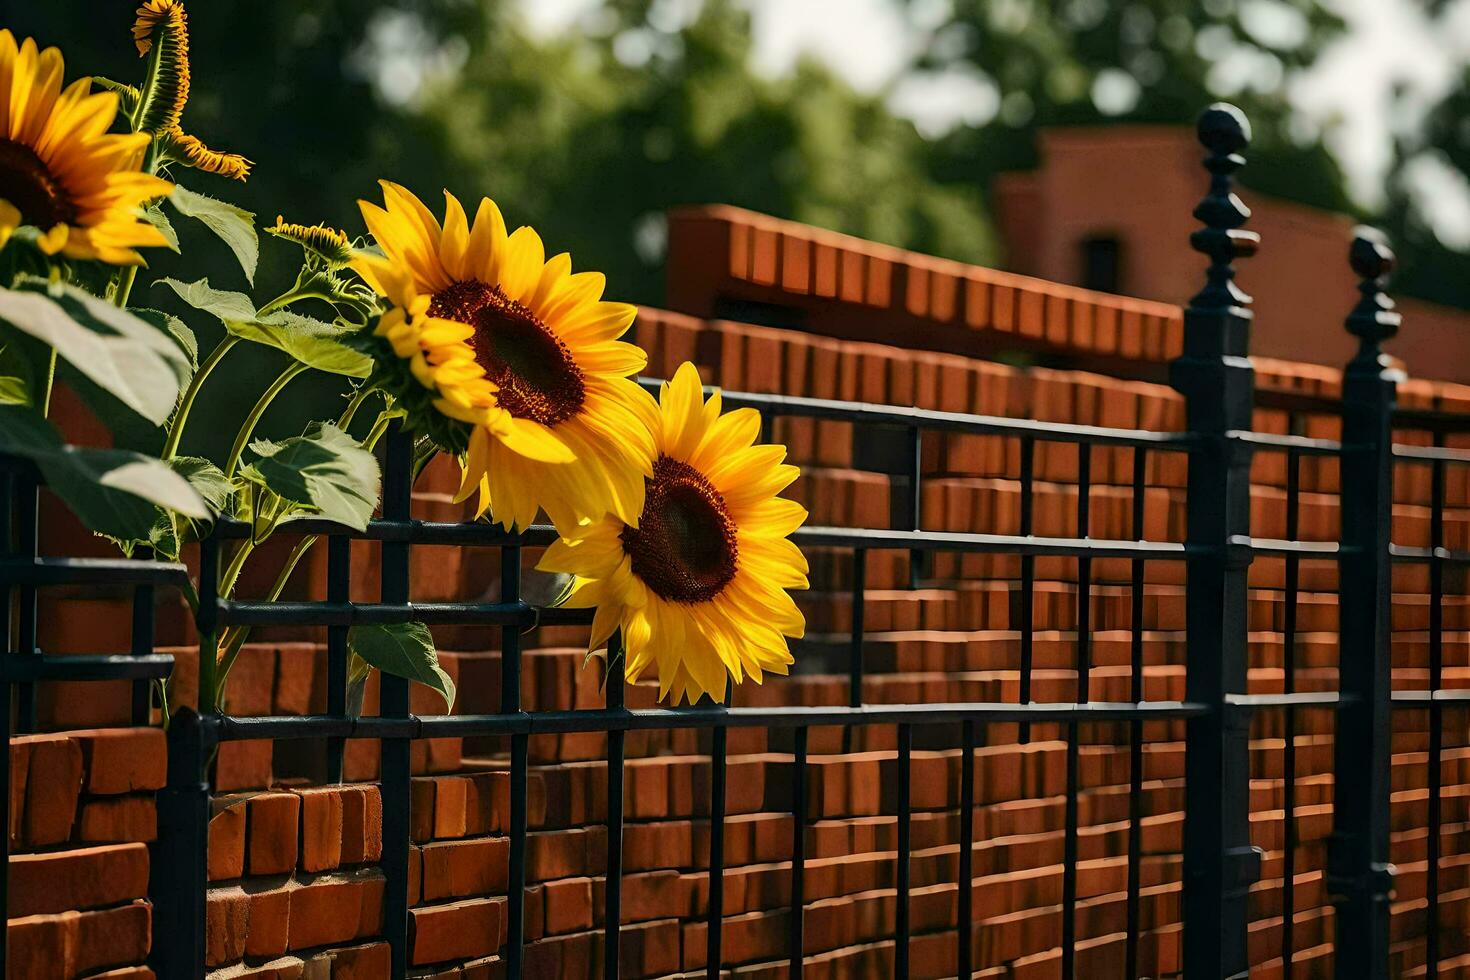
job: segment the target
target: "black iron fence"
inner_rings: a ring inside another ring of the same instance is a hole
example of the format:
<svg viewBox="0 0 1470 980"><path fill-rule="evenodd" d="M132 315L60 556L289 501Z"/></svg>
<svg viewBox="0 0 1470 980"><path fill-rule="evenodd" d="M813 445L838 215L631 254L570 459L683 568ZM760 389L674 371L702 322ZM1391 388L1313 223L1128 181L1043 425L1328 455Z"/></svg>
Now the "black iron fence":
<svg viewBox="0 0 1470 980"><path fill-rule="evenodd" d="M1470 555L1444 548L1446 468L1470 463L1470 452L1392 445L1393 427L1416 422L1394 408L1396 375L1379 348L1398 323L1379 287L1392 256L1370 236L1352 246L1363 295L1346 324L1363 342L1345 375L1341 441L1252 433L1253 375L1247 353L1251 301L1233 285L1233 261L1255 249L1245 210L1230 189L1249 130L1236 109L1215 106L1202 117L1199 130L1211 179L1192 244L1211 259L1205 286L1186 311L1183 354L1172 366L1172 383L1187 401L1187 432L1165 433L1058 424L791 397L726 394L726 404L755 406L765 415L840 420L899 441L907 490L900 528L805 527L795 535L804 548L842 549L853 555L847 706L757 708L707 704L676 710L628 709L616 657L602 709L525 711L521 705L522 635L535 626L589 622L584 611L533 608L521 596L522 548L550 542L550 527L511 536L486 523L431 523L411 518L412 445L396 430L386 440L383 513L361 533L323 522L295 521L279 532L327 537L327 596L323 602L226 601L217 594L221 555L250 533L246 525L222 520L201 547L198 625L205 638L228 626L322 627L327 635L327 712L319 716L244 717L181 711L169 728L169 786L158 796L159 836L153 865L154 967L166 979L204 976L211 756L222 743L244 740L325 740L330 778L341 779L345 739L381 742L383 926L395 977L409 971L410 742L424 737L499 736L509 740L509 859L504 964L511 977L523 975L528 832L528 739L543 734L606 733L608 761L603 969L619 977L625 740L629 731L707 729L711 756L706 972L718 977L723 961L728 732L750 727L789 732L792 818L788 952L791 977L803 972L810 731L814 726L897 727L894 976L909 975L911 768L916 728L931 742L957 732L960 760L955 972L969 977L977 962L972 902L976 751L990 725L1061 725L1066 745L1061 974L1077 975L1080 725L1123 723L1130 753L1126 904L1126 974L1140 971L1144 724L1177 720L1186 726L1182 973L1191 978L1246 976L1248 969L1249 891L1260 875L1262 852L1250 843L1250 722L1265 712L1283 712L1288 734L1306 711L1336 714L1335 817L1327 871L1334 904L1337 976L1390 976L1390 764L1394 708L1427 710L1429 721L1428 963L1438 964L1440 787L1445 713L1470 704L1470 692L1442 690L1444 570L1470 563ZM938 553L1018 555L1019 699L1015 702L865 704L865 557L884 549L908 552L913 570ZM137 721L147 718L146 683L169 672L169 659L151 653L151 589L182 580L183 567L139 561L74 561L36 558L36 475L23 467L9 470L1 582L12 598L2 677L20 706L2 730L30 731L33 684L54 679L128 678L138 683ZM498 713L420 717L410 713L407 681L383 675L377 717L354 717L347 702L347 631L353 625L409 622L499 628L503 670ZM923 443L941 433L1003 436L1020 445L1020 533L952 533L922 530ZM50 658L35 649L37 588L90 582L125 583L136 590L132 657ZM1035 563L1058 556L1076 563L1075 697L1065 704L1033 701ZM1340 691L1297 691L1292 667L1299 571L1304 562L1337 562L1341 605ZM1187 627L1184 701L1146 700L1143 610L1146 562L1185 567ZM1130 691L1126 701L1091 701L1093 562L1119 559L1131 568ZM410 552L419 545L499 549L502 577L497 601L410 602ZM1271 695L1248 691L1248 567L1264 555L1285 566L1284 687ZM1392 691L1389 625L1393 563L1429 566L1429 681L1424 690ZM1033 534L1036 449L1049 443L1075 445L1079 464L1075 538ZM1103 446L1127 450L1132 460L1131 536L1117 541L1090 536L1093 455ZM1170 453L1188 456L1187 535L1183 544L1145 539L1145 492L1151 460ZM1316 456L1341 460L1341 544L1297 540L1301 463ZM1430 547L1397 547L1391 541L1394 464L1431 469ZM1251 537L1250 464L1258 452L1286 456L1286 541ZM1282 956L1294 955L1295 738L1286 738ZM382 548L379 601L351 602L351 540L373 540ZM201 690L209 690L216 650L200 653Z"/></svg>

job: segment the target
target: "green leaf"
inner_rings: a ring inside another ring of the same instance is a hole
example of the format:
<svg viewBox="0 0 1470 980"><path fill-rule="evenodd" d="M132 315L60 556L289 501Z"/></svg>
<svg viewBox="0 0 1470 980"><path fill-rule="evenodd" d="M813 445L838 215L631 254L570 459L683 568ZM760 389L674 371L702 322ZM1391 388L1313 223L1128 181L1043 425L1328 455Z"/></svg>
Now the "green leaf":
<svg viewBox="0 0 1470 980"><path fill-rule="evenodd" d="M244 339L278 348L309 367L329 373L365 378L372 371L373 363L370 357L343 345L341 338L356 333L360 328L350 324L334 324L285 311L279 311L249 320L228 320L224 323L229 332Z"/></svg>
<svg viewBox="0 0 1470 980"><path fill-rule="evenodd" d="M64 444L49 423L27 408L0 407L0 450L35 460L50 487L90 530L124 541L149 539L159 505L189 518L204 519L210 515L207 506L187 480L158 459L124 450L83 448Z"/></svg>
<svg viewBox="0 0 1470 980"><path fill-rule="evenodd" d="M171 288L186 304L217 316L232 335L281 350L300 362L321 371L355 377L365 377L371 373L373 363L371 357L345 344L362 329L352 324L334 324L282 310L260 316L249 297L242 293L213 289L205 278L189 284L166 278L158 282Z"/></svg>
<svg viewBox="0 0 1470 980"><path fill-rule="evenodd" d="M0 376L0 405L7 405L28 406L30 402L30 396L28 387L24 379L14 376Z"/></svg>
<svg viewBox="0 0 1470 980"><path fill-rule="evenodd" d="M230 505L233 494L232 484L219 467L209 460L200 457L180 456L167 460L167 465L186 480L204 501L212 515L226 512ZM147 541L154 549L157 556L176 561L182 544L202 537L213 523L212 517L203 520L184 517L172 511L158 509ZM130 552L131 546L140 542L121 543Z"/></svg>
<svg viewBox="0 0 1470 980"><path fill-rule="evenodd" d="M312 423L304 435L277 442L260 439L249 447L259 458L240 470L242 477L267 488L285 500L313 508L321 517L363 531L377 506L380 472L376 457L345 432L330 423Z"/></svg>
<svg viewBox="0 0 1470 980"><path fill-rule="evenodd" d="M452 709L456 696L456 685L439 663L431 632L423 623L411 622L406 624L355 626L349 630L347 640L349 649L367 663L386 673L425 685L440 693L444 698L447 710Z"/></svg>
<svg viewBox="0 0 1470 980"><path fill-rule="evenodd" d="M176 185L168 199L175 209L183 215L197 219L222 239L235 255L248 281L252 283L258 260L258 238L253 221L255 215L238 207Z"/></svg>
<svg viewBox="0 0 1470 980"><path fill-rule="evenodd" d="M157 310L149 309L132 309L132 313L148 322L171 337L184 353L192 371L198 368L198 341L192 329L179 318Z"/></svg>
<svg viewBox="0 0 1470 980"><path fill-rule="evenodd" d="M188 284L172 278L161 278L153 284L170 287L188 306L216 315L223 323L233 319L252 320L256 317L256 309L251 299L244 293L216 289L210 286L207 277Z"/></svg>
<svg viewBox="0 0 1470 980"><path fill-rule="evenodd" d="M50 349L27 335L6 328L0 323L0 404L29 406L44 387L46 367L50 360Z"/></svg>
<svg viewBox="0 0 1470 980"><path fill-rule="evenodd" d="M167 241L167 246L176 253L180 252L179 240L170 220L167 215L158 204L153 204L144 208L142 212L143 218L158 229Z"/></svg>
<svg viewBox="0 0 1470 980"><path fill-rule="evenodd" d="M177 344L153 325L86 292L71 286L51 286L45 291L0 289L0 319L50 346L76 370L140 416L159 426L168 419L178 398L180 387L189 374L188 360Z"/></svg>

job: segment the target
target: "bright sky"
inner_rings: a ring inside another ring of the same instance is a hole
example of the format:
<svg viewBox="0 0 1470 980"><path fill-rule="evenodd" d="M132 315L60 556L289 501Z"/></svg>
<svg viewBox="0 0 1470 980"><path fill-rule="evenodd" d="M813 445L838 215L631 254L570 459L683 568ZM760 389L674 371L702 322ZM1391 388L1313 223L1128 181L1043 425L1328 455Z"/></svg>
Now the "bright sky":
<svg viewBox="0 0 1470 980"><path fill-rule="evenodd" d="M1390 161L1393 130L1414 124L1414 112L1395 114L1391 95L1396 81L1406 84L1411 108L1430 104L1449 87L1460 67L1470 61L1470 0L1455 0L1445 27L1430 26L1415 0L1329 0L1349 23L1349 34L1327 51L1312 72L1292 85L1290 96L1308 119L1320 127L1336 122L1328 140L1348 172L1352 193L1371 206L1382 202L1382 180ZM929 134L939 133L961 121L982 122L998 111L996 95L984 81L959 72L924 77L899 77L919 44L924 19L942 17L949 0L926 0L913 6L913 20L903 14L896 0L745 0L754 13L756 68L773 76L787 71L801 54L811 54L828 64L861 91L875 92L893 84L890 105ZM1461 174L1435 161L1423 161L1412 171L1416 197L1443 241L1470 249L1470 185ZM596 4L596 0L522 0L532 26L550 33ZM1264 32L1295 30L1294 18L1275 0L1243 0L1248 23ZM662 0L658 12L675 25L696 10L700 0ZM1254 64L1228 59L1219 67L1223 78L1261 76Z"/></svg>

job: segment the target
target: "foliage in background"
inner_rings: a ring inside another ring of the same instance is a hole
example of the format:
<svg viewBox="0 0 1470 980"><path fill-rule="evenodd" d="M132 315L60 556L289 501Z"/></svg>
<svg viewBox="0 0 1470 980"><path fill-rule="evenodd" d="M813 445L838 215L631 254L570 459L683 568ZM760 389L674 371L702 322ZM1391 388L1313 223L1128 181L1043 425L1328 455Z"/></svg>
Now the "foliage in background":
<svg viewBox="0 0 1470 980"><path fill-rule="evenodd" d="M669 5L665 0L605 0L600 12L549 40L530 38L512 0L317 0L311 4L263 0L250 5L220 6L194 25L193 55L204 74L195 83L188 123L223 145L249 145L257 174L237 197L244 207L269 216L277 200L301 201L302 213L356 230L350 200L372 194L376 177L393 173L429 200L443 187L516 202L507 221L536 225L554 249L568 249L617 284L617 299L660 302L665 209L684 203L728 202L962 260L998 261L984 197L994 173L1034 163L1036 129L1044 125L1125 122L1189 123L1202 104L1226 96L1249 112L1255 133L1247 185L1302 202L1353 211L1340 171L1316 133L1299 125L1282 96L1283 82L1312 64L1343 27L1325 0L958 0L901 0L930 31L917 71L961 71L994 84L999 104L993 119L928 142L877 97L859 95L821 66L802 62L791 77L769 81L749 69L750 20L738 0ZM111 42L131 22L131 2L59 1L17 7L11 25L46 40L66 37L73 56L105 73L124 73L129 53ZM1467 282L1459 257L1391 201L1387 225L1400 236L1400 292L1466 301L1444 285ZM1452 94L1424 146L1403 147L1403 164L1422 150L1441 153L1464 174L1462 106ZM323 386L304 386L282 400L280 414L325 414L335 399ZM274 373L269 355L258 354L236 383L247 387ZM248 99L224 87L233 78L253 79ZM231 273L223 263L208 270L212 283L229 285ZM209 450L207 425L189 439L193 451ZM672 8L697 8L697 17L670 20ZM268 254L261 275L283 274ZM1275 27L1260 18L1263 7L1275 11ZM80 24L93 33L74 42Z"/></svg>

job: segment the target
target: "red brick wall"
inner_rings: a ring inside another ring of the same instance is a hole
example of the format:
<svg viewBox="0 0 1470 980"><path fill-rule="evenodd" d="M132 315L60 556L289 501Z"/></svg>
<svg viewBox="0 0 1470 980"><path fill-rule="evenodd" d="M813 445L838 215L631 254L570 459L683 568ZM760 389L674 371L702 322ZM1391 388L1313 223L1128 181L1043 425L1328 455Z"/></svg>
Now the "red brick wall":
<svg viewBox="0 0 1470 980"><path fill-rule="evenodd" d="M692 359L708 380L736 389L851 399L1047 420L1169 430L1182 426L1182 401L1165 386L1075 369L1017 368L967 357L1024 336L1054 353L1148 378L1178 348L1178 310L940 262L724 209L674 221L675 301L707 313L735 299L769 315L801 316L805 332L644 309L637 330L657 377ZM387 973L379 929L381 814L374 744L348 743L345 786L323 788L320 746L239 742L221 751L211 840L208 959L224 976L377 977ZM12 844L87 873L49 872L52 882L91 881L117 861L108 892L25 884L24 856L12 861L12 886L43 897L12 901L11 948L72 950L65 969L34 975L78 977L141 959L147 943L146 848L135 842L101 854L77 849L152 837L149 791L163 778L159 738L137 730L120 737L77 732L17 743L49 758L46 781L24 779L25 757L13 757ZM411 809L412 952L416 976L497 977L504 932L508 797L506 746L492 739L441 739L414 745ZM909 591L906 553L873 553L869 558L865 700L869 703L1018 699L1018 564L1012 556L940 556L920 590ZM986 977L1054 976L1058 965L1065 746L1059 726L1034 725L1026 745L1014 725L990 725L976 770L974 944ZM839 730L812 731L806 929L809 976L884 976L892 958L895 732L880 726L857 732L847 753ZM708 837L707 732L637 732L628 734L623 961L630 976L662 976L703 967ZM527 965L533 976L600 976L606 738L569 734L530 740ZM791 746L781 734L730 732L725 957L754 976L785 976ZM1115 976L1122 971L1129 768L1126 727L1081 727L1079 976ZM958 834L958 731L922 731L914 748L912 962L916 977L952 974ZM1141 964L1147 975L1177 974L1183 745L1179 723L1145 725ZM925 440L924 526L938 529L1013 532L1019 523L1018 448L1003 437L939 436ZM1322 975L1330 963L1331 918L1322 884L1331 795L1331 724L1321 713L1300 712L1296 732L1298 975ZM785 418L773 429L805 471L792 491L822 524L885 526L896 489L885 475L855 469L851 425ZM798 676L740 690L739 704L845 704L851 556L816 550ZM1268 855L1252 901L1251 955L1262 976L1280 975L1284 723L1271 715L1258 721L1252 740L1252 834ZM1394 924L1399 966L1422 961L1426 719L1404 714L1395 754L1394 857L1402 871ZM325 667L318 636L280 630L245 648L230 684L232 712L306 714L325 709ZM1038 560L1034 608L1036 700L1072 699L1076 594L1072 561ZM522 696L528 711L600 706L598 668L582 668L583 631L561 627L527 635ZM1163 562L1147 566L1144 618L1146 697L1179 698L1183 690L1183 571ZM1129 696L1129 566L1094 561L1092 697L1119 701ZM1301 570L1296 658L1298 690L1335 685L1337 610L1333 567L1307 562ZM1263 558L1251 568L1252 689L1279 690L1283 682L1284 564ZM498 585L498 556L473 549L423 548L414 556L415 599L477 598ZM494 631L466 628L437 633L465 713L496 709L501 660ZM1427 581L1421 569L1399 568L1394 606L1396 683L1424 685ZM1043 446L1036 459L1036 533L1075 535L1076 449ZM1092 535L1132 537L1129 451L1099 448L1092 459ZM1153 540L1182 538L1185 460L1158 453L1149 466L1142 533ZM1336 466L1311 460L1302 467L1301 537L1336 539ZM1255 463L1252 520L1257 536L1284 536L1284 460L1263 454ZM1446 837L1441 912L1447 953L1466 953L1464 859L1454 837ZM1445 685L1464 686L1470 676L1470 604L1458 579L1446 601ZM1429 489L1421 471L1404 470L1396 484L1395 540L1424 543ZM1340 378L1329 368L1258 362L1261 387L1334 397ZM454 520L452 467L436 463L415 488L420 516ZM1470 548L1470 486L1461 478L1448 485L1447 545ZM1467 411L1467 388L1413 381L1403 399L1420 407ZM53 697L52 728L99 723L96 704L74 691ZM1457 747L1445 756L1445 825L1469 819ZM376 547L360 543L354 555L354 593L374 597ZM75 597L95 620L125 625L117 598ZM195 649L183 645L173 697L192 700ZM1258 430L1287 431L1285 412L1259 410ZM57 605L46 623L59 643L71 625ZM1308 416L1307 435L1333 436L1333 419ZM303 575L303 593L321 590L320 560ZM414 691L414 711L443 711L427 691ZM100 748L138 739L125 763ZM653 687L630 689L630 705L652 705ZM855 340L886 332L909 349ZM132 938L101 940L104 925Z"/></svg>

